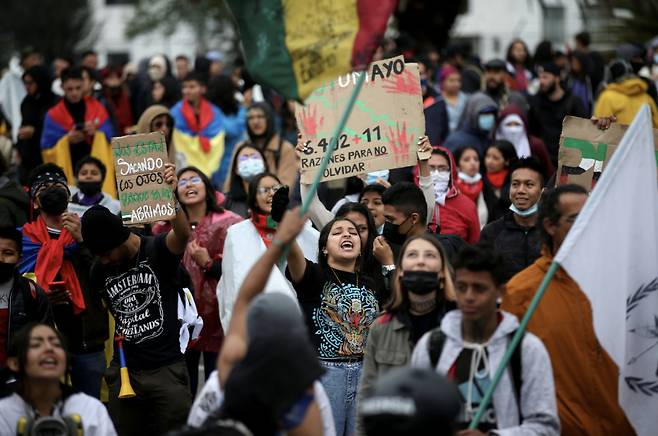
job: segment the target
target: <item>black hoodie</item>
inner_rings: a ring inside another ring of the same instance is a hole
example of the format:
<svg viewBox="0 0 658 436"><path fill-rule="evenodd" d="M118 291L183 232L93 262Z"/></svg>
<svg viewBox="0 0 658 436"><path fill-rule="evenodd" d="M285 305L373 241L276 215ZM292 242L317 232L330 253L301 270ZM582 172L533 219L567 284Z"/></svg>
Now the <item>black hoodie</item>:
<svg viewBox="0 0 658 436"><path fill-rule="evenodd" d="M20 140L17 142L16 146L21 158L20 172L22 181L26 182L26 177L30 170L42 163L40 143L45 116L49 109L59 101L59 97L52 92L52 80L49 72L47 68L39 65L30 68L23 74L23 78L28 76L37 84L37 92L33 95L27 95L23 100L21 104L22 126L31 126L35 128L34 133L30 139Z"/></svg>
<svg viewBox="0 0 658 436"><path fill-rule="evenodd" d="M5 176L0 176L0 227L19 227L25 224L27 221L29 210L29 200L27 195L18 183Z"/></svg>

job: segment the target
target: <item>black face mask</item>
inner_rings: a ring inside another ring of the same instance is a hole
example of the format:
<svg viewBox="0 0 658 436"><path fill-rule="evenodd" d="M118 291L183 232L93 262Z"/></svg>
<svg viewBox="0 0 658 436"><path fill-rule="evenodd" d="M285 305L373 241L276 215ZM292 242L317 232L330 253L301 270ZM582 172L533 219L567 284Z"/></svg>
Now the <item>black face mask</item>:
<svg viewBox="0 0 658 436"><path fill-rule="evenodd" d="M407 237L407 234L400 234L400 226L406 222L410 217L407 217L402 223L398 224L394 224L388 221L385 222L382 234L387 241L388 242L397 245L403 245Z"/></svg>
<svg viewBox="0 0 658 436"><path fill-rule="evenodd" d="M88 197L93 196L101 192L102 182L85 182L79 181L77 185L83 195Z"/></svg>
<svg viewBox="0 0 658 436"><path fill-rule="evenodd" d="M440 284L438 276L436 272L426 271L404 271L403 275L400 278L400 284L403 289L418 295L426 295L433 291L439 290Z"/></svg>
<svg viewBox="0 0 658 436"><path fill-rule="evenodd" d="M13 277L16 266L16 265L17 264L0 262L0 283L5 283L11 279Z"/></svg>
<svg viewBox="0 0 658 436"><path fill-rule="evenodd" d="M40 193L38 197L40 209L49 214L54 215L60 215L67 209L69 197L67 190L61 187L51 187Z"/></svg>

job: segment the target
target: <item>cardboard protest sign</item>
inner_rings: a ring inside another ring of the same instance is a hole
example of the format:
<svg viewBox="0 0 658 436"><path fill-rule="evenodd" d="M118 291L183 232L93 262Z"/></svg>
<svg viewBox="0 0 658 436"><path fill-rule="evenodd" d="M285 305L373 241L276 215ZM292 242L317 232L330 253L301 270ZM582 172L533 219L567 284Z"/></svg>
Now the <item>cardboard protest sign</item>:
<svg viewBox="0 0 658 436"><path fill-rule="evenodd" d="M556 186L572 183L582 186L591 192L621 140L628 127L627 125L613 123L608 130L600 130L588 119L568 116L564 119L558 156L558 166L556 178ZM656 163L658 166L658 130L653 128L654 144L656 151Z"/></svg>
<svg viewBox="0 0 658 436"><path fill-rule="evenodd" d="M117 185L121 207L121 213L124 223L129 224L145 223L172 219L175 215L175 202L171 187L164 182L164 164L168 162L166 145L163 132L154 132L147 134L140 134L112 138L112 150L115 161L115 166Z"/></svg>
<svg viewBox="0 0 658 436"><path fill-rule="evenodd" d="M422 94L417 64L405 64L402 56L372 63L369 67L365 81L345 128L338 138L337 147L322 177L322 181L335 180L379 170L411 166L417 164L416 145L419 137L425 134ZM295 113L299 130L307 146L301 157L301 183L310 183L313 179L323 156L329 145L334 130L352 92L360 73L354 72L336 79L315 90L305 101L305 106L297 105Z"/></svg>

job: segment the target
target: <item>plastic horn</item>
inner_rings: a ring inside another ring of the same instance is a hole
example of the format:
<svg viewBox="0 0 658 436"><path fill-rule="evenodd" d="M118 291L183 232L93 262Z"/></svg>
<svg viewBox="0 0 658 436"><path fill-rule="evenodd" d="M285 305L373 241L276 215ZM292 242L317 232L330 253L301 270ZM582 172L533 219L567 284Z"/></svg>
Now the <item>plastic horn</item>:
<svg viewBox="0 0 658 436"><path fill-rule="evenodd" d="M120 364L120 372L121 384L120 391L118 397L119 399L127 398L131 398L136 396L136 394L131 386L128 369L126 365L125 357L123 347L123 341L125 338L125 336L116 336L115 340L117 343L117 349L119 354Z"/></svg>

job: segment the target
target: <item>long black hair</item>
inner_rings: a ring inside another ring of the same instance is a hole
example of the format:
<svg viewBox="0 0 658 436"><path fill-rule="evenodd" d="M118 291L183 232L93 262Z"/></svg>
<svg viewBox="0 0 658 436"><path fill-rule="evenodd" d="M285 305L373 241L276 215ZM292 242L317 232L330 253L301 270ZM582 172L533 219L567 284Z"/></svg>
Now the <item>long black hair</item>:
<svg viewBox="0 0 658 436"><path fill-rule="evenodd" d="M205 187L206 193L205 201L206 203L206 214L212 212L223 213L225 209L217 203L216 190L212 184L209 178L200 170L196 167L192 166L187 166L178 171L177 178L179 178L184 172L189 171L195 172L201 179ZM181 202L181 206L185 211L187 215L186 207Z"/></svg>
<svg viewBox="0 0 658 436"><path fill-rule="evenodd" d="M337 216L325 225L322 229L319 236L318 245L318 264L325 270L329 269L328 260L328 254L324 254L324 250L326 249L328 238L332 228L335 223L343 221L346 221L350 223L357 229L358 229L357 225L351 220L345 217L339 217ZM357 260L355 267L357 272L360 266L360 262Z"/></svg>
<svg viewBox="0 0 658 436"><path fill-rule="evenodd" d="M261 150L252 143L246 142L237 147L233 153L233 158L228 176L230 181L227 192L232 200L243 200L247 198L247 193L244 189L242 177L237 172L238 160L238 156L241 151L246 148L250 148L255 150L260 154L264 164L266 167L266 160Z"/></svg>
<svg viewBox="0 0 658 436"><path fill-rule="evenodd" d="M483 157L481 157L479 151L475 146L469 145L458 147L453 154L455 162L456 167L457 165L457 171L459 171L459 162L462 156L467 150L471 150L475 151L476 155L478 156L479 164L478 172L482 174L485 172L484 161ZM501 153L502 155L502 150Z"/></svg>
<svg viewBox="0 0 658 436"><path fill-rule="evenodd" d="M265 214L258 206L257 201L257 189L261 180L266 177L270 177L276 180L280 185L281 183L280 179L276 175L266 172L264 172L255 177L249 184L248 188L247 203L248 208L250 209L252 213Z"/></svg>
<svg viewBox="0 0 658 436"><path fill-rule="evenodd" d="M263 147L266 147L269 142L276 133L276 125L274 112L269 104L265 102L256 102L251 105L247 111L247 118L250 111L254 109L259 109L264 113L266 120L266 129L263 135L257 136L251 131L247 120L247 132L252 143L256 143L257 140L264 140Z"/></svg>
<svg viewBox="0 0 658 436"><path fill-rule="evenodd" d="M18 365L18 371L12 373L17 380L15 391L21 395L25 399L26 390L25 382L27 377L25 370L28 364L28 354L30 347L30 339L32 331L37 327L41 326L45 326L53 330L65 352L66 358L66 368L64 378L67 379L70 374L71 368L71 357L68 351L65 339L59 331L52 326L48 324L37 322L33 322L26 325L13 335L9 343L7 350L7 358L16 358ZM75 391L65 384L60 384L64 399Z"/></svg>
<svg viewBox="0 0 658 436"><path fill-rule="evenodd" d="M361 252L361 260L362 270L372 276L372 272L374 272L377 267L381 270L381 266L374 257L373 250L373 246L374 240L378 235L377 229L372 215L366 206L360 203L351 202L347 202L340 207L336 213L336 217L345 217L351 212L357 213L365 217L368 229L368 237L366 241L362 241Z"/></svg>

